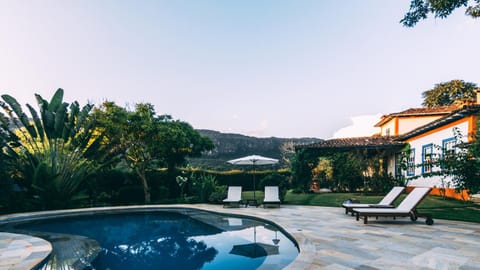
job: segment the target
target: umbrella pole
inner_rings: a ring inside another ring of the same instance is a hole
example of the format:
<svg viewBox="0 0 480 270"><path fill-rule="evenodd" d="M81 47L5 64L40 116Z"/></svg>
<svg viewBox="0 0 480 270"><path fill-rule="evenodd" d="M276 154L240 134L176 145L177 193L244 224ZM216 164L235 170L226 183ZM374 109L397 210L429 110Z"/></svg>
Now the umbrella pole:
<svg viewBox="0 0 480 270"><path fill-rule="evenodd" d="M254 196L254 202L256 200L255 191L256 193L255 178L255 169L253 172L253 182Z"/></svg>
<svg viewBox="0 0 480 270"><path fill-rule="evenodd" d="M254 200L255 206L257 206L256 203L256 198L255 193L256 193L255 178L255 161L253 161L253 182L254 196Z"/></svg>

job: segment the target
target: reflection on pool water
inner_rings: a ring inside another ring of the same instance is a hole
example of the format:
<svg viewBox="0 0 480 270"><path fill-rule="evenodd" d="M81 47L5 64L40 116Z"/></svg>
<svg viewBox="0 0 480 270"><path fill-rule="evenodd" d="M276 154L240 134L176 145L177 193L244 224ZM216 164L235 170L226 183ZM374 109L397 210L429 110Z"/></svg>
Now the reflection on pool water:
<svg viewBox="0 0 480 270"><path fill-rule="evenodd" d="M227 269L256 269L262 266L268 269L281 269L293 261L298 254L298 247L282 231L279 227L261 220L230 216L192 209L161 209L163 210L132 212L92 213L59 218L51 218L13 224L9 228L18 231L35 231L31 234L43 236L48 232L47 240L51 241L55 252L43 269L63 269L67 266L77 269ZM62 244L70 235L83 236L82 245ZM85 256L91 253L95 256Z"/></svg>

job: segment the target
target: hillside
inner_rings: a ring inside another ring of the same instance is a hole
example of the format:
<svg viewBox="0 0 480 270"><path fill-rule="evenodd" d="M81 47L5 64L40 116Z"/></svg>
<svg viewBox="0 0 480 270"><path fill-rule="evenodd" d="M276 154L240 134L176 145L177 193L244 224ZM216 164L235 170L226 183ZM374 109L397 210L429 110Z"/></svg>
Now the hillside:
<svg viewBox="0 0 480 270"><path fill-rule="evenodd" d="M307 144L321 141L321 139L315 138L278 138L274 137L266 138L258 138L239 134L223 133L211 130L197 130L201 135L209 137L215 145L215 149L206 153L200 158L189 159L190 166L203 168L207 169L226 170L239 167L228 164L227 161L233 159L255 154L278 159L280 160L279 167L284 167L288 165L285 159L289 157L292 153L294 144Z"/></svg>

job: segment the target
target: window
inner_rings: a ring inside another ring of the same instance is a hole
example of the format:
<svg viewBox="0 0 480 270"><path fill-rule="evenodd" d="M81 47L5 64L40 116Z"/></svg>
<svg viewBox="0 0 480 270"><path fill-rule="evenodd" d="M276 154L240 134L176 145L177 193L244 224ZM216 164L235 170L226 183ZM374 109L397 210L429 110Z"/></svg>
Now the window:
<svg viewBox="0 0 480 270"><path fill-rule="evenodd" d="M456 139L454 138L450 138L442 141L443 155L443 156L445 159L454 155L455 153Z"/></svg>
<svg viewBox="0 0 480 270"><path fill-rule="evenodd" d="M388 136L390 136L390 128L387 128L385 131L385 135Z"/></svg>
<svg viewBox="0 0 480 270"><path fill-rule="evenodd" d="M422 172L423 174L427 173L431 173L433 168L433 144L427 144L429 145L424 145L422 148Z"/></svg>
<svg viewBox="0 0 480 270"><path fill-rule="evenodd" d="M454 138L450 138L442 141L442 145L443 153L442 153L444 161L445 160L447 160L455 155L456 139Z"/></svg>
<svg viewBox="0 0 480 270"><path fill-rule="evenodd" d="M414 176L415 174L415 149L410 149L410 151L407 160L407 176Z"/></svg>

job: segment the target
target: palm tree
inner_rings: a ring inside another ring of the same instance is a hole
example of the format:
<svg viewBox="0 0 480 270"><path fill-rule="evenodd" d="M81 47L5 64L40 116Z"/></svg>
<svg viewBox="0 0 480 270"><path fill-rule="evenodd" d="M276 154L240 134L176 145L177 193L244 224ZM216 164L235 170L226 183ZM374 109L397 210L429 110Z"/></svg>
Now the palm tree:
<svg viewBox="0 0 480 270"><path fill-rule="evenodd" d="M99 157L102 136L95 131L95 123L89 115L94 105L88 104L81 108L76 101L71 104L63 102L63 89L58 89L49 103L38 94L35 95L40 110L39 114L31 105L26 104L31 116L27 116L15 98L9 95L1 95L4 102L0 102L1 106L8 117L11 126L3 137L7 140L2 145L9 157L16 159L19 166L19 170L17 179L21 185L25 186L33 197L37 198L43 209L48 209L68 207L79 192L82 184L89 176L98 169L101 163L92 161L94 157Z"/></svg>

